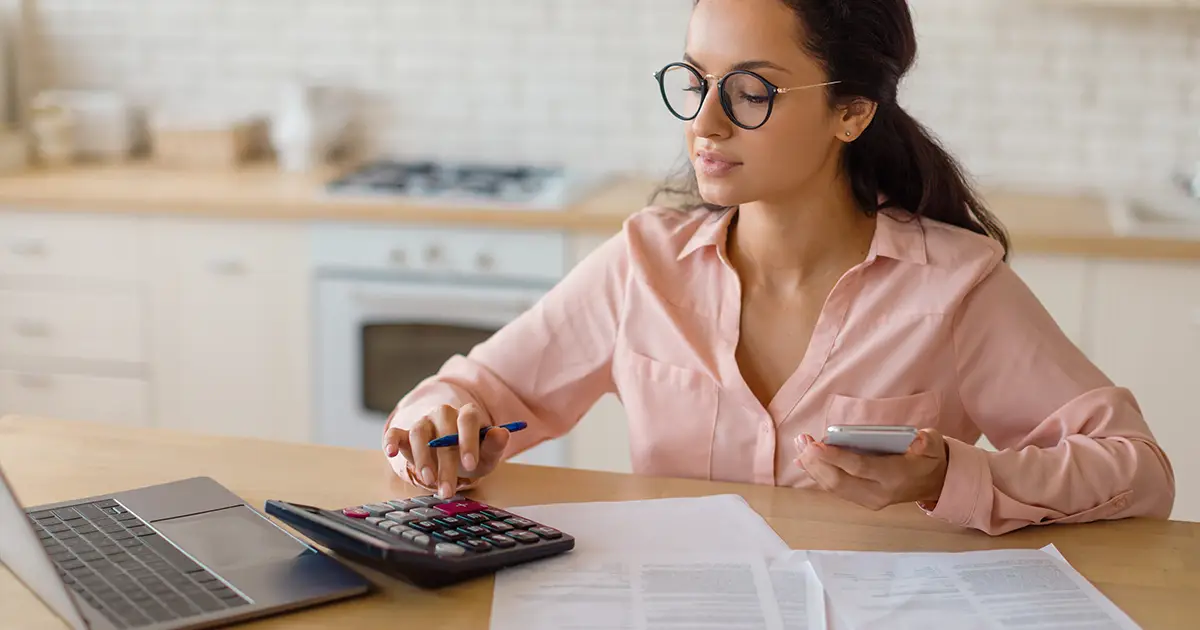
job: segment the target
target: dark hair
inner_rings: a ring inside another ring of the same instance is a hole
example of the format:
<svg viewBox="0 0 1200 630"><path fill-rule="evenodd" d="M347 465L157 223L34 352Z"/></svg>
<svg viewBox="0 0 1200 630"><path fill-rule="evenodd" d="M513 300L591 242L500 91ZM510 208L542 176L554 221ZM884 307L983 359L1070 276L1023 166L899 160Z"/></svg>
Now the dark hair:
<svg viewBox="0 0 1200 630"><path fill-rule="evenodd" d="M841 81L828 88L831 105L865 98L877 103L876 115L866 130L843 150L843 167L848 174L855 199L869 216L884 208L897 208L992 237L1001 243L1007 256L1010 241L1001 223L985 206L968 181L957 161L943 149L929 131L896 103L899 81L915 62L918 44L906 0L780 0L797 14L805 39L803 45L824 67L831 80ZM695 174L690 161L654 194L654 201L663 195L679 195L689 207L723 208L705 203L700 197ZM882 205L877 201L881 192L888 200Z"/></svg>

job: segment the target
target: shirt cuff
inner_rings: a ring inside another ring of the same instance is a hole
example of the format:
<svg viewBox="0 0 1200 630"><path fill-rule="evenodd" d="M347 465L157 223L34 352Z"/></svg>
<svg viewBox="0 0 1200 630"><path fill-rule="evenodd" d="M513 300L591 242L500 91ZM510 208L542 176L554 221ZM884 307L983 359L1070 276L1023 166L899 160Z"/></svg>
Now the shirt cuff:
<svg viewBox="0 0 1200 630"><path fill-rule="evenodd" d="M931 517L968 528L975 515L980 497L986 493L982 485L988 478L989 465L986 452L975 446L947 437L949 459L942 492L935 506L919 504Z"/></svg>

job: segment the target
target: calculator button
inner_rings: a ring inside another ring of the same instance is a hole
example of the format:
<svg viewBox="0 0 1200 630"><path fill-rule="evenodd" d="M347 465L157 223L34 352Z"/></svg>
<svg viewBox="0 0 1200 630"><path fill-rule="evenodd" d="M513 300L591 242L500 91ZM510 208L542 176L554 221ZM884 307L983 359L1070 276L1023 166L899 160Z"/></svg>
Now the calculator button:
<svg viewBox="0 0 1200 630"><path fill-rule="evenodd" d="M530 520L518 517L513 517L503 520L508 524L514 527L522 529L532 528L537 526L537 524Z"/></svg>
<svg viewBox="0 0 1200 630"><path fill-rule="evenodd" d="M387 512L385 518L394 522L403 524L418 520L423 520L419 516L409 513L398 511Z"/></svg>
<svg viewBox="0 0 1200 630"><path fill-rule="evenodd" d="M393 511L393 507L385 504L369 504L362 507L366 511L373 517L379 517L384 515L389 512Z"/></svg>
<svg viewBox="0 0 1200 630"><path fill-rule="evenodd" d="M454 516L472 512L476 512L488 507L475 501L463 500L464 501L447 502L434 507L448 516Z"/></svg>
<svg viewBox="0 0 1200 630"><path fill-rule="evenodd" d="M432 533L437 531L441 528L437 524L431 521L416 521L408 524L411 528L427 533Z"/></svg>
<svg viewBox="0 0 1200 630"><path fill-rule="evenodd" d="M368 512L362 509L358 508L346 508L342 511L344 515L350 518L361 519L365 519L371 516Z"/></svg>
<svg viewBox="0 0 1200 630"><path fill-rule="evenodd" d="M513 530L505 535L522 543L528 544L537 542L541 539L536 535L524 530Z"/></svg>
<svg viewBox="0 0 1200 630"><path fill-rule="evenodd" d="M476 537L484 537L491 534L490 530L476 525L467 525L458 529L465 534Z"/></svg>
<svg viewBox="0 0 1200 630"><path fill-rule="evenodd" d="M387 520L380 517L372 516L365 519L369 524L379 526Z"/></svg>
<svg viewBox="0 0 1200 630"><path fill-rule="evenodd" d="M502 533L512 531L514 528L510 525L501 521L491 521L484 524L483 526L495 532Z"/></svg>
<svg viewBox="0 0 1200 630"><path fill-rule="evenodd" d="M409 513L416 515L424 519L432 519L444 516L444 515L441 511L427 507L421 507L411 510Z"/></svg>
<svg viewBox="0 0 1200 630"><path fill-rule="evenodd" d="M404 511L410 510L417 507L421 507L420 505L410 500L402 499L400 500L395 500L387 501L387 503L397 510Z"/></svg>
<svg viewBox="0 0 1200 630"><path fill-rule="evenodd" d="M483 513L489 517L494 520L501 520L514 516L506 511L499 510L492 508L488 508L490 509L483 510Z"/></svg>
<svg viewBox="0 0 1200 630"><path fill-rule="evenodd" d="M455 517L445 517L439 518L432 519L438 524L449 528L456 528L464 526L468 524L466 521Z"/></svg>
<svg viewBox="0 0 1200 630"><path fill-rule="evenodd" d="M431 542L431 538L427 535L411 529L405 528L407 530L402 533L402 538L406 541L419 546L426 546Z"/></svg>
<svg viewBox="0 0 1200 630"><path fill-rule="evenodd" d="M449 542L456 542L468 538L465 534L456 530L445 530L434 532L433 535L437 539Z"/></svg>
<svg viewBox="0 0 1200 630"><path fill-rule="evenodd" d="M454 544L446 543L438 543L435 548L435 554L444 557L456 557L465 555L466 551L464 548Z"/></svg>
<svg viewBox="0 0 1200 630"><path fill-rule="evenodd" d="M429 507L446 502L445 500L432 496L423 496L419 497L414 497L409 500L422 507Z"/></svg>
<svg viewBox="0 0 1200 630"><path fill-rule="evenodd" d="M501 534L490 534L482 538L497 547L504 549L513 547L517 544L512 539L505 535Z"/></svg>
<svg viewBox="0 0 1200 630"><path fill-rule="evenodd" d="M480 553L491 550L494 547L489 543L482 540L469 539L467 540L459 541L458 544L466 549Z"/></svg>
<svg viewBox="0 0 1200 630"><path fill-rule="evenodd" d="M563 537L560 531L548 527L540 526L527 530L545 539L552 540Z"/></svg>
<svg viewBox="0 0 1200 630"><path fill-rule="evenodd" d="M477 513L461 514L457 517L463 519L473 524L478 525L482 524L490 520L486 515L476 512Z"/></svg>

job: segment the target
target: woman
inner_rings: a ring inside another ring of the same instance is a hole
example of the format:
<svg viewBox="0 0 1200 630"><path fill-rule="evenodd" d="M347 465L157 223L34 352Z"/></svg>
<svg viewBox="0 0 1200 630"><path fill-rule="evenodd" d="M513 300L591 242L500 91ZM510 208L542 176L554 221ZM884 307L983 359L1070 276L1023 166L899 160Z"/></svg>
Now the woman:
<svg viewBox="0 0 1200 630"><path fill-rule="evenodd" d="M690 190L703 199L684 211L653 206L637 214L536 306L465 357L457 356L398 403L383 440L396 472L446 496L493 469L500 459L567 432L604 392L617 392L627 410L635 471L640 473L823 489L871 509L915 501L934 517L996 535L1033 524L1169 515L1174 499L1174 475L1130 392L1114 386L1066 337L1006 262L1007 242L1003 230L971 190L955 163L896 102L897 84L914 61L917 43L904 0L697 0L682 61L657 74L669 110L686 122ZM905 455L868 457L819 443L826 427L835 424L904 424L922 430ZM428 449L428 440L452 432L464 436L460 449ZM478 427L528 420L526 432L490 431L479 444ZM982 433L1002 451L992 453L973 446Z"/></svg>

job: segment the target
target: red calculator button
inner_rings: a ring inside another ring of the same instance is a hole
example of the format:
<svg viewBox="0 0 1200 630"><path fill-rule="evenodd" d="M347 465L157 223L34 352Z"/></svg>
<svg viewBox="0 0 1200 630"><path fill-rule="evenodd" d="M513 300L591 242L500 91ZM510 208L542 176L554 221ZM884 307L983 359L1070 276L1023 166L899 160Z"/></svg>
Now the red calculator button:
<svg viewBox="0 0 1200 630"><path fill-rule="evenodd" d="M370 513L368 511L358 508L346 508L342 511L344 515L350 518L363 519L370 517Z"/></svg>
<svg viewBox="0 0 1200 630"><path fill-rule="evenodd" d="M434 506L434 508L448 516L453 516L465 513L477 512L485 509L488 507L478 502L467 500L445 503Z"/></svg>

